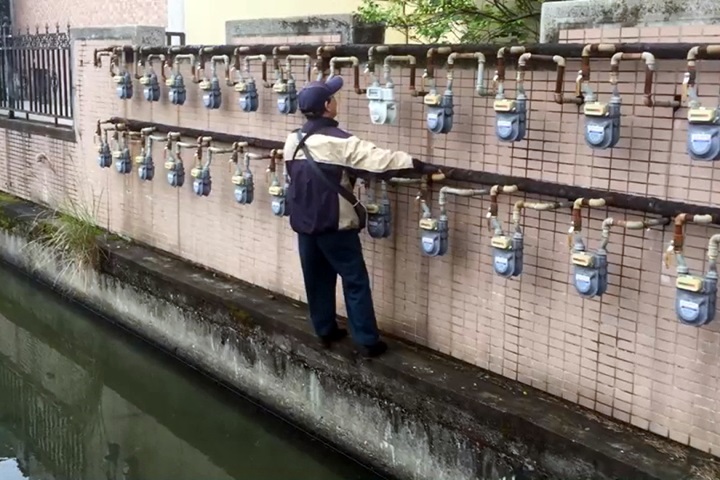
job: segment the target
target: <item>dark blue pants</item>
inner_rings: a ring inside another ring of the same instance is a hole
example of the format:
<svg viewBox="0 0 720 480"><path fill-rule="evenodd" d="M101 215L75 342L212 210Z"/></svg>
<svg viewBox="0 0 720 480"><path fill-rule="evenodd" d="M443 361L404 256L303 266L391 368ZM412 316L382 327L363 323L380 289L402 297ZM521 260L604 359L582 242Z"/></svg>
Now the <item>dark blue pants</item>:
<svg viewBox="0 0 720 480"><path fill-rule="evenodd" d="M341 277L348 316L350 332L355 343L366 346L374 345L379 339L379 335L372 298L369 277L365 264L358 230L334 232L316 235L298 234L300 259L303 273L311 320L317 335L325 336L337 328L336 315L336 288L337 274Z"/></svg>

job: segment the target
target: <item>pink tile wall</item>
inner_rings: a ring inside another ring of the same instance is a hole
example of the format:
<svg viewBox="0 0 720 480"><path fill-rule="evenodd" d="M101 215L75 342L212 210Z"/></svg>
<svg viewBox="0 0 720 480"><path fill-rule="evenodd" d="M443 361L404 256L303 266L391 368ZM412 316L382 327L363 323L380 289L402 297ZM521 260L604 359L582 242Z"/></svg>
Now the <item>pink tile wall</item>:
<svg viewBox="0 0 720 480"><path fill-rule="evenodd" d="M14 12L13 25L17 28L33 27L37 25L41 26L48 24L52 26L58 23L63 26L69 23L73 27L106 27L142 25L147 26L167 26L167 0L133 0L118 2L105 2L94 0L15 0L14 5Z"/></svg>
<svg viewBox="0 0 720 480"><path fill-rule="evenodd" d="M395 221L393 237L381 241L363 237L382 329L642 428L720 456L718 364L720 360L720 326L716 322L700 329L680 325L674 315L674 270L662 267L662 254L672 236L669 230L658 229L636 232L613 230L609 247L610 285L603 299L583 300L569 283L570 257L567 240L570 212L527 212L523 220L525 236L525 271L519 279L503 280L492 272L489 234L485 222L488 198L450 198L450 252L445 257L429 259L419 254L415 188L391 187ZM185 258L299 300L305 298L295 240L286 220L272 216L266 193L265 162L253 163L257 187L256 201L248 207L234 204L230 167L220 159L213 170L213 194L197 199L189 188L171 189L160 175L153 183L141 183L135 174L126 176L97 168L92 136L95 120L114 115L202 129L282 140L302 119L298 116L284 117L276 113L273 91L262 88L259 113L241 113L230 88L225 89L222 109L204 111L197 90L190 85L187 105L173 108L165 99L151 106L137 96L129 102L117 100L107 71L92 68L91 54L102 42L83 41L75 44L78 145L74 148L10 132L2 133L15 154L0 158L0 186L29 199L73 195L88 204L94 199L101 225ZM641 105L641 76L638 64L623 62L620 88L624 101L622 141L611 151L592 151L584 145L577 106L550 104L553 73L539 70L527 73L530 107L528 139L513 145L500 144L493 133L492 98L475 96L473 69L457 71L455 129L446 136L431 136L425 129L423 104L407 92L407 70L393 72L401 108L398 126L371 126L365 98L346 90L340 97L340 119L346 128L383 146L402 149L434 163L712 205L719 204L716 166L691 162L684 152L685 108L676 113L666 108L649 109ZM618 39L621 34L643 41L669 39L669 30L643 29L613 31L565 31L564 41L582 42ZM583 230L590 249L598 246L600 221L607 217L639 219L643 214L607 208L584 211ZM657 99L666 99L677 91L684 67L681 61L659 61ZM702 270L704 246L713 229L689 225L686 252L691 269ZM699 80L706 104L715 105L720 63L700 62ZM65 183L39 169L23 173L39 152L64 169ZM608 60L597 59L592 64L593 87L607 97ZM520 199L550 200L521 194L500 196L500 218L508 230L512 203ZM569 60L567 72L577 72L580 62ZM567 92L573 89L574 74L566 75ZM508 94L515 96L514 81L506 82ZM430 199L437 213L437 185ZM303 309L298 310L298 321L306 321Z"/></svg>

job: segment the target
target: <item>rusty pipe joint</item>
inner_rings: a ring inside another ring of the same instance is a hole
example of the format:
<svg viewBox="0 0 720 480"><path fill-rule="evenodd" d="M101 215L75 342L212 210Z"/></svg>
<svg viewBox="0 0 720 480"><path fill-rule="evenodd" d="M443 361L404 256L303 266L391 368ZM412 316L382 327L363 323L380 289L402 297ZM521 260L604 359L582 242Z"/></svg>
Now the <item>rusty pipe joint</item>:
<svg viewBox="0 0 720 480"><path fill-rule="evenodd" d="M643 100L644 105L650 107L654 107L654 102L652 97L652 93L655 69L655 57L650 52L632 53L617 52L612 56L610 64L610 84L617 87L619 74L619 64L621 60L641 60L645 62L646 67Z"/></svg>
<svg viewBox="0 0 720 480"><path fill-rule="evenodd" d="M431 88L436 88L435 71L435 60L438 55L449 55L453 52L451 47L445 46L447 47L433 47L428 50L426 56L426 68L421 78L421 89L413 91L412 95L417 97L426 95L430 92L424 89L428 81Z"/></svg>
<svg viewBox="0 0 720 480"><path fill-rule="evenodd" d="M338 74L340 70L338 65L347 64L351 65L353 70L353 87L356 94L365 94L367 90L360 87L360 64L358 58L354 56L350 56L348 57L332 57L330 60L330 75L328 79Z"/></svg>
<svg viewBox="0 0 720 480"><path fill-rule="evenodd" d="M523 55L526 51L525 47L521 46L513 46L511 47L502 47L497 51L496 58L497 65L496 66L496 70L492 82L494 91L499 95L504 93L504 85L506 69L505 61L508 55Z"/></svg>
<svg viewBox="0 0 720 480"><path fill-rule="evenodd" d="M606 200L602 198L595 199L581 198L576 199L573 203L572 218L572 232L576 234L582 232L582 214L581 210L583 207L590 208L597 208L606 206L607 204Z"/></svg>
<svg viewBox="0 0 720 480"><path fill-rule="evenodd" d="M322 45L317 48L316 53L316 60L315 67L316 77L318 81L322 80L329 65L328 57L336 50L336 47L331 45Z"/></svg>
<svg viewBox="0 0 720 480"><path fill-rule="evenodd" d="M250 70L250 66L252 62L261 62L261 77L264 87L268 88L272 87L267 78L267 57L262 54L257 55L248 55L243 58L244 66L244 70L245 74L249 77L251 75Z"/></svg>
<svg viewBox="0 0 720 480"><path fill-rule="evenodd" d="M682 213L674 217L674 234L671 243L666 251L664 260L665 266L669 266L669 260L670 254L674 254L676 261L676 270L678 274L684 274L688 273L688 268L683 255L684 241L684 231L686 223L704 224L708 224L712 223L713 219L712 215L706 214L702 215L698 214L694 215Z"/></svg>
<svg viewBox="0 0 720 480"><path fill-rule="evenodd" d="M309 82L312 80L312 57L309 55L296 55L288 54L285 58L286 65L285 66L287 73L288 79L293 78L292 73L292 61L304 61L304 65L305 71L306 81Z"/></svg>
<svg viewBox="0 0 720 480"><path fill-rule="evenodd" d="M614 44L588 44L583 49L581 55L581 69L576 80L576 91L575 93L578 98L586 99L594 95L589 85L590 77L590 58L598 56L606 56L614 54L617 50L618 46Z"/></svg>
<svg viewBox="0 0 720 480"><path fill-rule="evenodd" d="M717 260L720 253L720 234L715 234L711 236L708 242L707 252L708 266L709 270L713 272L717 272Z"/></svg>
<svg viewBox="0 0 720 480"><path fill-rule="evenodd" d="M692 103L697 102L696 67L696 61L703 58L716 58L720 57L720 45L708 45L706 46L696 46L690 49L687 54L687 70L684 76L683 80L681 96L682 101L685 101L689 96Z"/></svg>

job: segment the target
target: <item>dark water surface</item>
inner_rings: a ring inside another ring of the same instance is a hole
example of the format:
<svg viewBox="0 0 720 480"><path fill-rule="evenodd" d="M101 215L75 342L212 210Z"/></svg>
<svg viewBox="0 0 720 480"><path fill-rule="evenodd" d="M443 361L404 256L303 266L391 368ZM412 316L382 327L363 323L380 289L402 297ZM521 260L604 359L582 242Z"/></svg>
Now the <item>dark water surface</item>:
<svg viewBox="0 0 720 480"><path fill-rule="evenodd" d="M0 480L193 480L372 480L381 478L261 409L217 385L123 331L71 304L0 265Z"/></svg>

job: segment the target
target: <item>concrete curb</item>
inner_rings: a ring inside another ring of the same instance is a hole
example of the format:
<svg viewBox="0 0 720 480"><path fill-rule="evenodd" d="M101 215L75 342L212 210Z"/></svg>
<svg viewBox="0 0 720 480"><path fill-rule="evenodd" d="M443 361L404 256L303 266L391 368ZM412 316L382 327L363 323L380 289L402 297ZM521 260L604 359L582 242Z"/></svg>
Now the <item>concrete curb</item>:
<svg viewBox="0 0 720 480"><path fill-rule="evenodd" d="M392 340L390 353L380 359L365 361L356 357L349 343L325 352L318 347L306 321L304 307L260 288L223 277L146 247L106 238L99 240L104 256L101 273L90 271L63 273L56 253L28 240L22 228L42 210L38 206L18 201L0 206L0 258L45 279L87 305L105 313L119 323L221 381L240 390L348 452L400 478L443 480L510 478L522 470L515 478L572 480L591 479L676 480L701 479L718 466L712 457L612 420L524 386L422 348Z"/></svg>

